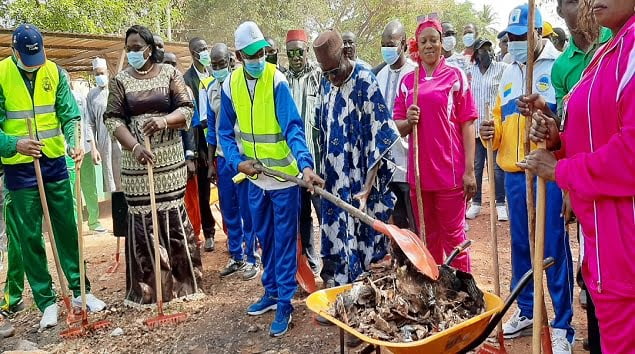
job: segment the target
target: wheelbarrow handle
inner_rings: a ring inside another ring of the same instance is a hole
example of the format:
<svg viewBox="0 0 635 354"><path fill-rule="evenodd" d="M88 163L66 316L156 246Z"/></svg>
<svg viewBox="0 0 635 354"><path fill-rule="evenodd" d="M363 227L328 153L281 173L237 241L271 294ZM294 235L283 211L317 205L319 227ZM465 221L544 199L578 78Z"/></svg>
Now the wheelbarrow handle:
<svg viewBox="0 0 635 354"><path fill-rule="evenodd" d="M352 215L373 228L376 220L360 210L318 186L313 186L314 192ZM254 164L254 168L261 173L271 176L277 177L286 181L294 183L302 187L306 188L310 187L309 183L300 178L296 177L276 171L259 164Z"/></svg>
<svg viewBox="0 0 635 354"><path fill-rule="evenodd" d="M483 343L495 328L512 305L514 303L521 292L533 278L533 269L529 269L522 277L505 301L504 305L500 312L499 312L493 316L482 334L473 341L464 349L459 353L466 353L473 350ZM555 261L553 257L544 258L543 264L543 268L546 269L554 265Z"/></svg>
<svg viewBox="0 0 635 354"><path fill-rule="evenodd" d="M467 239L453 249L453 251L449 254L444 263L444 265L449 266L456 257L461 253L471 246L472 242L471 240Z"/></svg>

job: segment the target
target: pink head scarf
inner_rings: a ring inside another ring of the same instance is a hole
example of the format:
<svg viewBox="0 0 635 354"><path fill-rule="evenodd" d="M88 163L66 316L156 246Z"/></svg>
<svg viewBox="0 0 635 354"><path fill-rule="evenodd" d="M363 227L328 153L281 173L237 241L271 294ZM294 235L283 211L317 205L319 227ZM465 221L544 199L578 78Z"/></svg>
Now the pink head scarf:
<svg viewBox="0 0 635 354"><path fill-rule="evenodd" d="M424 21L420 23L417 28L415 33L415 37L409 41L409 52L412 60L419 61L418 48L418 38L422 31L427 28L433 28L437 30L441 35L441 37L443 32L441 24L438 19L434 18L429 18Z"/></svg>

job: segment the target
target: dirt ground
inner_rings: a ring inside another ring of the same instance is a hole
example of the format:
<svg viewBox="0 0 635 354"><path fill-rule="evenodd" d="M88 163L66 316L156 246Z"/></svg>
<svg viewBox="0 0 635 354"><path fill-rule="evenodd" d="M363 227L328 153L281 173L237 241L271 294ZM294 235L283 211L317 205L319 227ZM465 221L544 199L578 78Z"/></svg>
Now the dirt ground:
<svg viewBox="0 0 635 354"><path fill-rule="evenodd" d="M206 298L194 302L173 304L168 307L168 312L184 311L190 314L186 322L149 331L142 323L144 319L153 316L155 312L128 308L123 305L125 286L125 264L121 264L117 272L108 277L106 270L112 262L117 240L111 235L85 235L89 277L92 283L93 293L110 304L108 310L90 319L109 319L111 327L89 337L71 340L62 340L58 333L67 328L62 316L57 327L40 333L37 328L41 314L32 302L30 290L26 284L24 299L28 306L27 310L15 316L12 321L16 328L16 335L11 338L0 340L0 351L15 350L19 340L27 340L36 344L40 350L61 353L232 353L339 353L339 337L336 327L323 327L316 324L311 313L304 304L306 294L298 291L294 303L293 327L281 338L271 338L267 333L274 314L270 313L257 317L248 316L245 312L248 305L263 293L259 278L245 282L237 276L221 279L218 273L228 260L225 243L226 238L222 231L217 230L215 252L203 254L204 280L199 286L206 294ZM483 212L477 219L469 222L471 228L467 235L474 241L471 249L473 273L480 287L488 292L493 290L489 233L489 207L487 196L484 192ZM510 277L510 251L508 223L498 223L500 265L503 297L508 294ZM583 353L582 342L586 332L586 321L584 313L577 302L579 290L576 286L574 326L578 332L574 349L576 353ZM530 351L530 336L505 342L508 353L525 353ZM112 229L109 202L101 204L102 222L107 228ZM575 261L577 258L577 242L574 238L571 242ZM124 331L122 336L109 336L116 327ZM56 280L54 264L50 260L49 266ZM6 279L6 263L4 271L0 273L0 279ZM356 354L362 347L348 351ZM484 181L485 193L488 184ZM553 311L549 309L551 319Z"/></svg>

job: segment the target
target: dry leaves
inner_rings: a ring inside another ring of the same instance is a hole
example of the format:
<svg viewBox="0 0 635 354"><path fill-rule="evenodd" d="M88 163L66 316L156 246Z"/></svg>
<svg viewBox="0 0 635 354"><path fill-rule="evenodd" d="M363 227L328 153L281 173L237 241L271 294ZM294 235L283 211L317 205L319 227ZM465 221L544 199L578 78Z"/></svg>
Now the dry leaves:
<svg viewBox="0 0 635 354"><path fill-rule="evenodd" d="M483 312L484 308L483 293L478 289L472 275L441 265L439 281L433 281L418 272L412 270L409 264L399 266L394 262L383 266L375 266L363 280L354 284L351 290L340 294L330 311L331 315L367 336L380 340L395 342L410 342L420 340L465 321Z"/></svg>

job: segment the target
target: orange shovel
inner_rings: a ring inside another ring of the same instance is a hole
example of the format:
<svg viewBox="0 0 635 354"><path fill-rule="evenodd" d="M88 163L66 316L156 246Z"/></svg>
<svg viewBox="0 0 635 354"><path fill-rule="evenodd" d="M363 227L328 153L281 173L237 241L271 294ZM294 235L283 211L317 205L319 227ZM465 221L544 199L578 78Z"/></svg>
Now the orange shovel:
<svg viewBox="0 0 635 354"><path fill-rule="evenodd" d="M334 195L319 187L313 186L315 193L343 209L377 231L382 233L394 240L415 267L423 274L434 280L438 279L439 275L439 271L437 265L429 251L421 239L411 231L406 229L401 229L393 225L377 220ZM257 163L255 167L258 171L267 175L274 176L290 182L295 183L304 188L310 188L309 184L303 180L277 171L272 170Z"/></svg>

